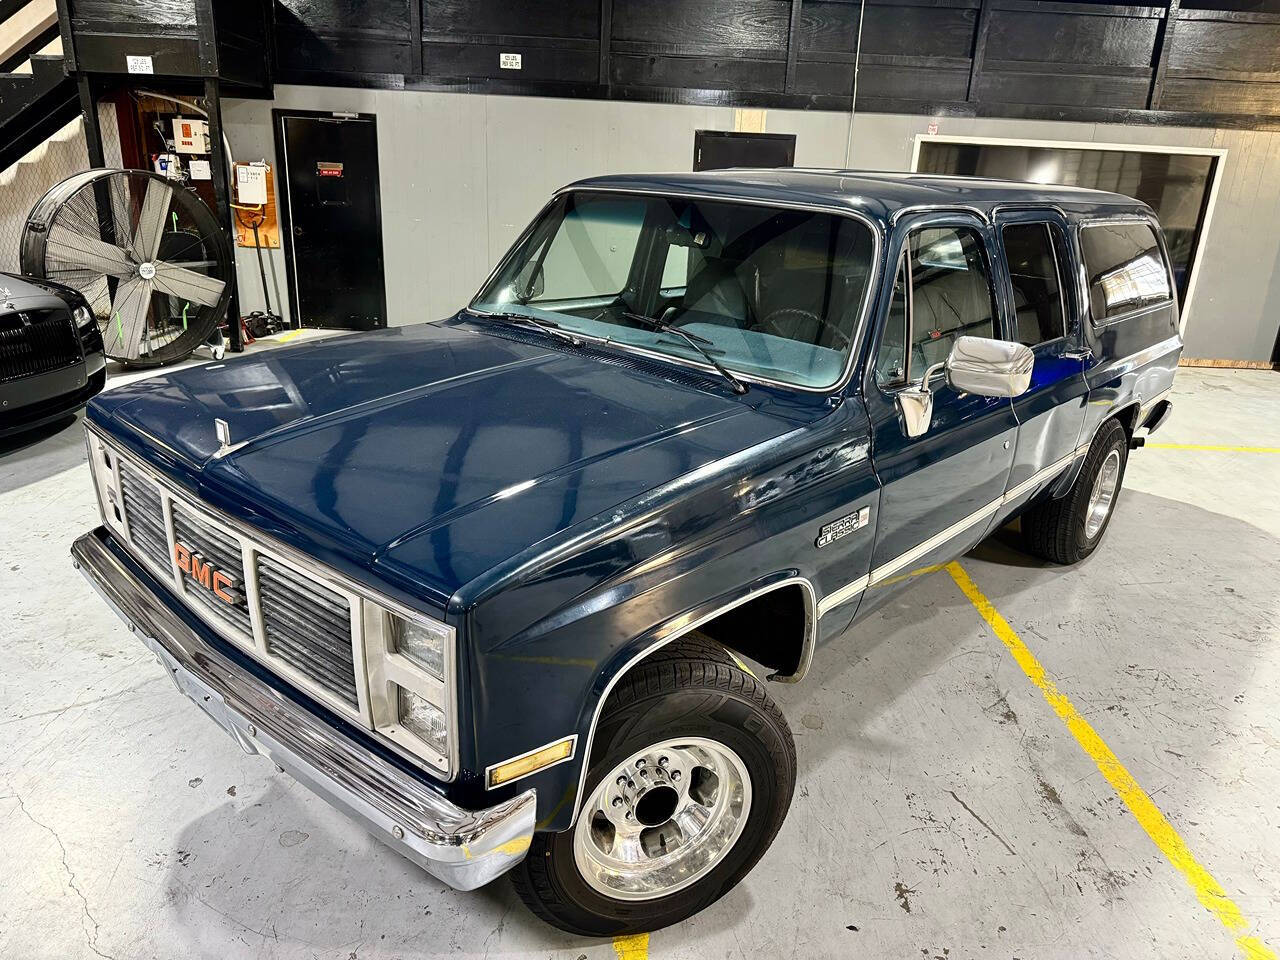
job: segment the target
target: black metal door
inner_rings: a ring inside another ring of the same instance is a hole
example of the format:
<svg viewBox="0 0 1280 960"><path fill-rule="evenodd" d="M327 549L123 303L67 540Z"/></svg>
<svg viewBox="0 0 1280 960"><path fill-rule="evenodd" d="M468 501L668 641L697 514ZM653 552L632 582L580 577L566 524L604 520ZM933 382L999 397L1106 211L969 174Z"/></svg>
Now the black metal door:
<svg viewBox="0 0 1280 960"><path fill-rule="evenodd" d="M284 202L288 268L293 319L303 326L363 330L387 326L381 226L376 121L372 116L340 117L324 114L303 114L277 111L277 145L284 169Z"/></svg>

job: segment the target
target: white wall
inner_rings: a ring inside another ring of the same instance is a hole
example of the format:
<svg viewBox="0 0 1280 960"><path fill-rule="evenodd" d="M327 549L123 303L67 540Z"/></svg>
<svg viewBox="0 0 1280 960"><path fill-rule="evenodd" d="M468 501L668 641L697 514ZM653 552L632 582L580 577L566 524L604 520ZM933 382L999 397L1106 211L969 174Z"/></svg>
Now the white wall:
<svg viewBox="0 0 1280 960"><path fill-rule="evenodd" d="M376 114L389 323L396 325L441 318L463 305L553 190L575 179L605 173L691 169L695 129L735 129L733 108L404 91L279 86L274 101L223 101L224 123L237 160L265 158L275 163L270 111L274 107ZM1280 133L945 117L938 120L939 134L1228 148L1219 196L1206 244L1187 331L1187 356L1269 360L1280 316ZM925 133L931 117L863 113L855 119L851 138L847 113L769 110L765 119L767 131L797 134L796 165L884 170L909 170L916 133ZM239 250L238 261L243 311L261 308L260 283L252 250ZM282 251L273 251L283 292L285 277Z"/></svg>

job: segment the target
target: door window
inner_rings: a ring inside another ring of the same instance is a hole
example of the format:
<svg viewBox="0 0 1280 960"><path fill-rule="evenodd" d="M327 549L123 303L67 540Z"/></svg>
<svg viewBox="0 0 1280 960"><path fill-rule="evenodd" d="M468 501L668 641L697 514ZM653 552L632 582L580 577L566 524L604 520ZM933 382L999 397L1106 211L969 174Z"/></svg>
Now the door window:
<svg viewBox="0 0 1280 960"><path fill-rule="evenodd" d="M1002 229L1002 239L1012 287L1019 342L1030 347L1064 337L1066 333L1065 310L1060 275L1054 249L1052 229L1047 222L1009 224Z"/></svg>
<svg viewBox="0 0 1280 960"><path fill-rule="evenodd" d="M899 266L885 330L876 359L877 380L887 387L921 379L929 366L945 360L955 340L961 336L993 337L995 308L981 237L976 231L963 227L932 227L913 231Z"/></svg>
<svg viewBox="0 0 1280 960"><path fill-rule="evenodd" d="M1081 245L1089 282L1092 317L1095 322L1110 320L1136 309L1170 300L1172 295L1167 270L1153 230L1149 224L1135 220L1086 225L1081 231Z"/></svg>

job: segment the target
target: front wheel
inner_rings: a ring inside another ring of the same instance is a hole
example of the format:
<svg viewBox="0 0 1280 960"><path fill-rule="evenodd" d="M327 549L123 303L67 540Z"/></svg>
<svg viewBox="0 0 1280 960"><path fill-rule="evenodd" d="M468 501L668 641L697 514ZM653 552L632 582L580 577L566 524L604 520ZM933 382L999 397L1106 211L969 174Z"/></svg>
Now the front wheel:
<svg viewBox="0 0 1280 960"><path fill-rule="evenodd" d="M560 834L537 834L525 859L512 874L518 894L537 915L570 933L595 936L651 931L681 921L716 901L740 881L769 847L789 808L796 775L796 756L791 732L760 681L727 659L715 644L696 638L662 650L628 674L610 696L599 722L586 783L586 797L573 828Z"/></svg>
<svg viewBox="0 0 1280 960"><path fill-rule="evenodd" d="M1077 563L1090 555L1101 540L1111 518L1122 483L1128 455L1128 434L1117 420L1109 420L1100 427L1071 488L1064 497L1047 501L1028 511L1021 519L1023 541L1029 552L1044 559L1061 564Z"/></svg>

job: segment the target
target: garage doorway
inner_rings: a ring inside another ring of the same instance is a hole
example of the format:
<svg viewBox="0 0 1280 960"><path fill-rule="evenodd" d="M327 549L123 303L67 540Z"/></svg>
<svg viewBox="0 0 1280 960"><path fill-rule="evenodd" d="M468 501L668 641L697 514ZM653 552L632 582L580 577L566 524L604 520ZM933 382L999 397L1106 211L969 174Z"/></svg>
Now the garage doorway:
<svg viewBox="0 0 1280 960"><path fill-rule="evenodd" d="M363 330L386 327L386 301L381 223L376 118L367 114L341 114L273 110L277 152L282 164L282 221L291 308L297 326Z"/></svg>
<svg viewBox="0 0 1280 960"><path fill-rule="evenodd" d="M1181 310L1181 327L1185 330L1206 232L1214 207L1224 149L973 137L920 134L916 138L912 169L919 172L989 177L1099 189L1132 196L1150 205L1160 220L1169 250Z"/></svg>

